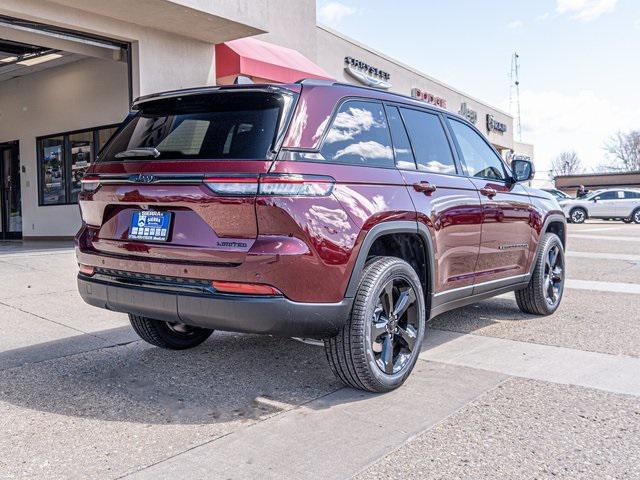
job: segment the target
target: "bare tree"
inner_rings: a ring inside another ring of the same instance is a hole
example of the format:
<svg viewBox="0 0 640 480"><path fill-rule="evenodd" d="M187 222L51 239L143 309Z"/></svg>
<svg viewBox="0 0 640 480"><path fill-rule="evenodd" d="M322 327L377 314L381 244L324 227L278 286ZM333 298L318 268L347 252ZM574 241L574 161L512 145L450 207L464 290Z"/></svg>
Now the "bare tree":
<svg viewBox="0 0 640 480"><path fill-rule="evenodd" d="M552 177L554 178L560 175L570 175L580 173L582 172L582 162L575 151L566 151L559 154L552 162L550 172Z"/></svg>
<svg viewBox="0 0 640 480"><path fill-rule="evenodd" d="M617 165L617 170L630 171L640 171L640 130L634 130L627 132L618 132L613 136L609 140L605 145L606 150L610 153Z"/></svg>

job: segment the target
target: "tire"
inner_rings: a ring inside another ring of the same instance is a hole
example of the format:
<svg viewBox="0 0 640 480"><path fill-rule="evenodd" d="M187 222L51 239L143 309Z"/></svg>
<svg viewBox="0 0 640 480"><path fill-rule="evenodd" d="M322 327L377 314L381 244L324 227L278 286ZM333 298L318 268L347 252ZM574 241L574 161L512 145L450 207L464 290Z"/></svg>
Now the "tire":
<svg viewBox="0 0 640 480"><path fill-rule="evenodd" d="M633 218L629 217L631 218L623 218L622 221L627 224L630 224L634 222Z"/></svg>
<svg viewBox="0 0 640 480"><path fill-rule="evenodd" d="M155 346L167 349L176 350L182 350L192 348L197 346L204 342L214 331L209 329L168 322L135 315L129 314L129 318L132 326L135 331L144 341Z"/></svg>
<svg viewBox="0 0 640 480"><path fill-rule="evenodd" d="M635 212L632 213L632 217L631 217L636 224L640 224L640 208L637 209L633 211Z"/></svg>
<svg viewBox="0 0 640 480"><path fill-rule="evenodd" d="M582 208L576 208L572 209L569 216L571 220L571 223L579 224L584 223L587 217L587 211Z"/></svg>
<svg viewBox="0 0 640 480"><path fill-rule="evenodd" d="M561 302L566 277L563 245L559 237L552 233L545 233L540 241L540 247L536 256L533 274L527 286L523 289L515 291L517 304L521 311L525 313L540 315L549 315L555 312Z"/></svg>
<svg viewBox="0 0 640 480"><path fill-rule="evenodd" d="M402 385L411 372L417 360L425 333L425 302L422 285L416 271L406 262L396 257L376 257L366 265L361 278L349 319L342 327L337 336L325 340L325 350L330 367L338 378L351 387L371 392L388 392Z"/></svg>

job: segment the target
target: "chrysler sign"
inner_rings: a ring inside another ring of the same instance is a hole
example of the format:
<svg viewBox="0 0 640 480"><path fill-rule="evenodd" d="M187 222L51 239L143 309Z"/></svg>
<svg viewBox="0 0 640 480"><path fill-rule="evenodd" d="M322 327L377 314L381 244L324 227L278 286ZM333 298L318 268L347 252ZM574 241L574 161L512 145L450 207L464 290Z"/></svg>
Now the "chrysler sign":
<svg viewBox="0 0 640 480"><path fill-rule="evenodd" d="M351 76L363 84L372 87L384 89L388 89L392 86L390 82L390 74L382 70L361 61L348 56L344 58L345 64L345 71Z"/></svg>

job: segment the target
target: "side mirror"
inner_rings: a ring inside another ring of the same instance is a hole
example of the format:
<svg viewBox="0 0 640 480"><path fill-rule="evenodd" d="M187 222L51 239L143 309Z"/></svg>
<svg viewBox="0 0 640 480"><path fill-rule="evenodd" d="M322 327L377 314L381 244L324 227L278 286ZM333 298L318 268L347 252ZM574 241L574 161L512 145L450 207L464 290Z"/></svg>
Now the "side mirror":
<svg viewBox="0 0 640 480"><path fill-rule="evenodd" d="M531 161L522 159L514 159L511 164L511 168L513 173L513 180L516 182L522 182L527 181L533 179L535 173L535 169L533 164Z"/></svg>

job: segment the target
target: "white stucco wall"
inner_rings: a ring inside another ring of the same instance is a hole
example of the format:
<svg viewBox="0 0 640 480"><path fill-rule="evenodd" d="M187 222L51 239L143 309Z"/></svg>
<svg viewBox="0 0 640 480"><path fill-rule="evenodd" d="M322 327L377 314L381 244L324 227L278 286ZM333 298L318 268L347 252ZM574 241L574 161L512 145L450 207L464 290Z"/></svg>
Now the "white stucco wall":
<svg viewBox="0 0 640 480"><path fill-rule="evenodd" d="M23 219L23 235L27 237L40 236L70 236L76 232L80 224L78 205L38 207L36 148L36 137L121 122L128 110L127 68L125 63L98 59L86 59L0 83L0 142L18 140L20 144L20 162L27 172L21 174L22 211Z"/></svg>

